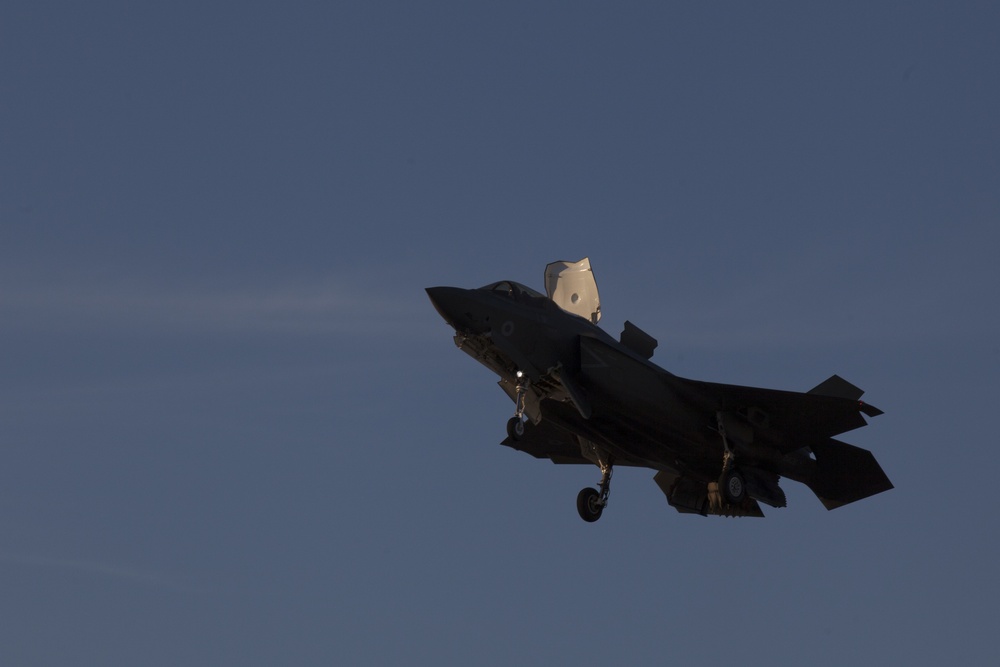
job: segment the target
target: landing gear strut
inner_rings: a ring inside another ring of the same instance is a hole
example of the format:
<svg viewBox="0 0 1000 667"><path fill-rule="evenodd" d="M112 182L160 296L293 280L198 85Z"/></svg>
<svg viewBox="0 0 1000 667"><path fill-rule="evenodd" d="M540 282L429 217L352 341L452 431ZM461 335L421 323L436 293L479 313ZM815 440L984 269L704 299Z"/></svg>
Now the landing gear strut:
<svg viewBox="0 0 1000 667"><path fill-rule="evenodd" d="M717 413L718 429L723 441L724 451L723 466L718 485L724 500L731 505L739 505L745 500L747 495L745 481L743 476L736 467L734 462L735 456L728 441L722 413Z"/></svg>
<svg viewBox="0 0 1000 667"><path fill-rule="evenodd" d="M588 487L581 490L577 498L577 509L582 519L587 522L594 522L599 519L608 503L610 492L610 482L613 470L611 463L602 462L600 466L603 474L598 489Z"/></svg>
<svg viewBox="0 0 1000 667"><path fill-rule="evenodd" d="M507 432L509 437L513 440L521 440L524 436L525 432L525 428L523 416L525 404L525 396L528 380L524 375L522 371L517 371L516 375L517 381L515 388L516 392L515 407L515 416L510 419L507 424Z"/></svg>

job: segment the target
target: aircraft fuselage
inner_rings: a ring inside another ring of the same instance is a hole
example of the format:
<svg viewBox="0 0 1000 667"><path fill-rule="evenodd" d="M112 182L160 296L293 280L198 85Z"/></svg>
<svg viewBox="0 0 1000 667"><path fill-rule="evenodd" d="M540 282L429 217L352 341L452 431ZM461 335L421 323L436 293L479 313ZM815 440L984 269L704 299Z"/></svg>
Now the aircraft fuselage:
<svg viewBox="0 0 1000 667"><path fill-rule="evenodd" d="M700 382L675 376L650 361L656 341L627 321L619 341L596 326L601 310L587 259L578 263L553 263L546 270L548 297L515 282L503 281L478 289L435 287L426 290L435 308L455 331L455 345L500 376L500 385L516 405L504 445L559 463L595 463L603 473L599 491L584 488L577 501L582 518L595 521L606 506L612 465L644 466L659 471L655 478L671 505L682 512L763 517L757 501L777 507L785 506L785 495L777 483L782 476L807 484L829 510L893 487L870 452L832 439L835 435L867 424L861 414L877 416L881 411L858 400L864 392L835 375L806 393ZM559 272L569 273L564 283L549 284L550 277L564 278Z"/></svg>

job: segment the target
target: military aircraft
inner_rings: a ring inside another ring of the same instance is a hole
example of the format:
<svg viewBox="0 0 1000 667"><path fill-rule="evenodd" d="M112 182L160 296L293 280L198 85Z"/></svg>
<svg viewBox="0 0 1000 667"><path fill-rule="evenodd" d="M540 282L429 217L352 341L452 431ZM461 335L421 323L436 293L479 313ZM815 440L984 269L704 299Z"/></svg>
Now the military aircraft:
<svg viewBox="0 0 1000 667"><path fill-rule="evenodd" d="M613 466L643 466L657 471L654 478L670 505L684 514L763 517L760 505L786 507L786 497L778 482L781 476L807 485L829 511L894 487L870 451L835 440L835 435L866 425L863 415L875 417L883 412L859 399L864 391L835 375L804 393L696 381L675 376L650 361L658 341L627 320L617 341L597 326L601 314L599 295L588 257L576 262L553 262L545 268L546 295L507 279L476 289L433 287L425 289L437 311L455 331L455 345L499 376L499 384L516 406L502 444L558 464L593 463L602 470L598 488L584 488L577 497L578 514L588 523L599 519L608 503Z"/></svg>

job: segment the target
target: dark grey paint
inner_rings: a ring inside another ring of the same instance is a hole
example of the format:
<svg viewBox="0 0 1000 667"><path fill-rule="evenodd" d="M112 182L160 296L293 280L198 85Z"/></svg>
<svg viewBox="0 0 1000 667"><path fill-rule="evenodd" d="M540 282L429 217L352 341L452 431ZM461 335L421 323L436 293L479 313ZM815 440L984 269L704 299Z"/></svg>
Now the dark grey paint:
<svg viewBox="0 0 1000 667"><path fill-rule="evenodd" d="M502 444L557 463L596 463L605 473L601 491L609 484L612 465L642 466L657 470L655 479L671 504L680 512L737 516L763 516L759 503L782 508L786 497L777 482L783 477L806 484L830 510L892 488L892 484L870 452L835 440L834 436L867 424L862 414L874 417L882 412L859 400L863 391L835 375L807 393L803 393L694 381L675 376L650 361L656 340L628 322L619 342L587 320L564 311L546 297L517 283L505 281L482 288L431 287L426 290L435 308L454 329L457 346L500 376L500 386L516 402L521 389L525 428L512 430ZM740 478L732 489L744 492L726 495L726 485L734 473Z"/></svg>

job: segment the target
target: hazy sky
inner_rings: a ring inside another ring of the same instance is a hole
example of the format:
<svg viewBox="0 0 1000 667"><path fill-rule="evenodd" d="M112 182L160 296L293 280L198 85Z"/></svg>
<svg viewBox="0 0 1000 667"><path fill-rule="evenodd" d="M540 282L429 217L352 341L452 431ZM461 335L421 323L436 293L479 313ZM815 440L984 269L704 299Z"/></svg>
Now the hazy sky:
<svg viewBox="0 0 1000 667"><path fill-rule="evenodd" d="M6 1L0 13L0 664L16 665L705 664L715 659L746 665L984 664L995 658L998 540L995 419L1000 369L1000 46L996 3L623 3L133 3ZM578 519L574 496L600 478L596 467L558 467L498 445L513 407L489 372L458 351L422 288L514 279L541 289L544 264L590 256L601 291L604 328L616 336L629 318L661 342L653 361L682 376L804 391L836 372L861 387L885 415L843 439L873 451L897 489L829 513L804 486L785 482L790 505L756 521L680 515L668 506L648 470L617 470L609 508L595 525Z"/></svg>

